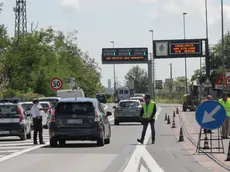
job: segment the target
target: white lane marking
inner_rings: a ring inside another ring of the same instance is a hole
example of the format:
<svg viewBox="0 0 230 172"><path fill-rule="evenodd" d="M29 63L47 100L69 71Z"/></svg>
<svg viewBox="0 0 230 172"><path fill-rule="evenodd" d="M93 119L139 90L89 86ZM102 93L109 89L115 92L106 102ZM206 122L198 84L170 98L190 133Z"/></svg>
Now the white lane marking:
<svg viewBox="0 0 230 172"><path fill-rule="evenodd" d="M134 172L138 171L138 165L139 167L141 157L143 158L146 164L151 171L152 172L164 172L161 168L156 162L146 149L146 145L149 139L151 134L151 131L150 124L147 129L145 141L144 139L144 145L137 145L126 167L123 172ZM158 111L157 111L155 120L157 121L157 119L162 109L160 108L158 108Z"/></svg>
<svg viewBox="0 0 230 172"><path fill-rule="evenodd" d="M108 105L106 104L104 104L104 109L105 111L108 107Z"/></svg>
<svg viewBox="0 0 230 172"><path fill-rule="evenodd" d="M49 145L49 143L47 143L43 145L34 146L30 148L22 150L23 151L19 151L9 155L4 156L0 158L0 163L4 161L8 160L23 154L37 149L45 146Z"/></svg>
<svg viewBox="0 0 230 172"><path fill-rule="evenodd" d="M30 147L34 146L33 145L29 146L25 146L21 145L23 146L8 146L0 147L0 150L13 149L24 149Z"/></svg>
<svg viewBox="0 0 230 172"><path fill-rule="evenodd" d="M16 150L0 150L0 154L3 153L13 153L21 150L18 150L20 149ZM3 154L3 156L4 156L4 155Z"/></svg>
<svg viewBox="0 0 230 172"><path fill-rule="evenodd" d="M22 143L24 142L20 143L9 143L9 144L4 142L4 144L0 143L0 147L3 146L10 146L8 147L13 146L26 145L31 145L32 147L33 143L34 142L26 142Z"/></svg>
<svg viewBox="0 0 230 172"><path fill-rule="evenodd" d="M140 172L148 172L148 170L142 165L141 164Z"/></svg>

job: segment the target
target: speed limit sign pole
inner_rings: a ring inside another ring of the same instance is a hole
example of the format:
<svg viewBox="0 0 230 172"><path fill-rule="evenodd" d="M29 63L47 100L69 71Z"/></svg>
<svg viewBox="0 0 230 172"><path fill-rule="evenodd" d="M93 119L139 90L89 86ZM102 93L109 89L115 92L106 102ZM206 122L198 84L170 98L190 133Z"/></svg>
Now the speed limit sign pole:
<svg viewBox="0 0 230 172"><path fill-rule="evenodd" d="M50 82L50 86L52 90L56 91L60 90L63 86L63 81L59 78L52 78Z"/></svg>

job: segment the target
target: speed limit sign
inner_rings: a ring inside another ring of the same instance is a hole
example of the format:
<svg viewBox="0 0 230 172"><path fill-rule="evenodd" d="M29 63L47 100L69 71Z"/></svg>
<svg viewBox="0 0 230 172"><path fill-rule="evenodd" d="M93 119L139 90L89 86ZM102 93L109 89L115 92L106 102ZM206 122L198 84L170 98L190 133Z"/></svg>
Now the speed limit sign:
<svg viewBox="0 0 230 172"><path fill-rule="evenodd" d="M52 78L50 82L51 89L56 90L54 91L60 90L63 86L63 81L59 78Z"/></svg>
<svg viewBox="0 0 230 172"><path fill-rule="evenodd" d="M229 88L230 86L230 76L229 77L228 76L226 80L226 84Z"/></svg>

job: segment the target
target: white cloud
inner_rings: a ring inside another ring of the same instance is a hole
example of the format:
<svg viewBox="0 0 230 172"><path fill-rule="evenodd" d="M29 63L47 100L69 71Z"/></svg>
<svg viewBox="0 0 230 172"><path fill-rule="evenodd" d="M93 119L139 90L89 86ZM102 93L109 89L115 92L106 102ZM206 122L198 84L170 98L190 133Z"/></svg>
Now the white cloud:
<svg viewBox="0 0 230 172"><path fill-rule="evenodd" d="M80 5L79 0L61 0L61 5L66 7L71 8L79 9L80 7Z"/></svg>
<svg viewBox="0 0 230 172"><path fill-rule="evenodd" d="M205 17L204 4L204 0L139 0L140 2L145 3L153 4L154 12L151 12L151 17L156 18L156 16L160 17L162 14L167 15L180 15L184 12L186 12L191 15L195 17L202 18L204 21ZM220 4L219 2L218 4L216 0L208 0L208 13L209 23L210 25L214 24L220 20ZM224 13L225 19L230 20L230 5L225 5L224 8Z"/></svg>

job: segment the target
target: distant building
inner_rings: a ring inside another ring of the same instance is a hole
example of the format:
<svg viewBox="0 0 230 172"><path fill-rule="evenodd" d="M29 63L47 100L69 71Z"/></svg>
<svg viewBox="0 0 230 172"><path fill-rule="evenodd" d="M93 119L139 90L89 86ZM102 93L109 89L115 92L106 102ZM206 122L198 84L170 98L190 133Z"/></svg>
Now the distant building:
<svg viewBox="0 0 230 172"><path fill-rule="evenodd" d="M111 79L108 79L108 88L111 88Z"/></svg>

